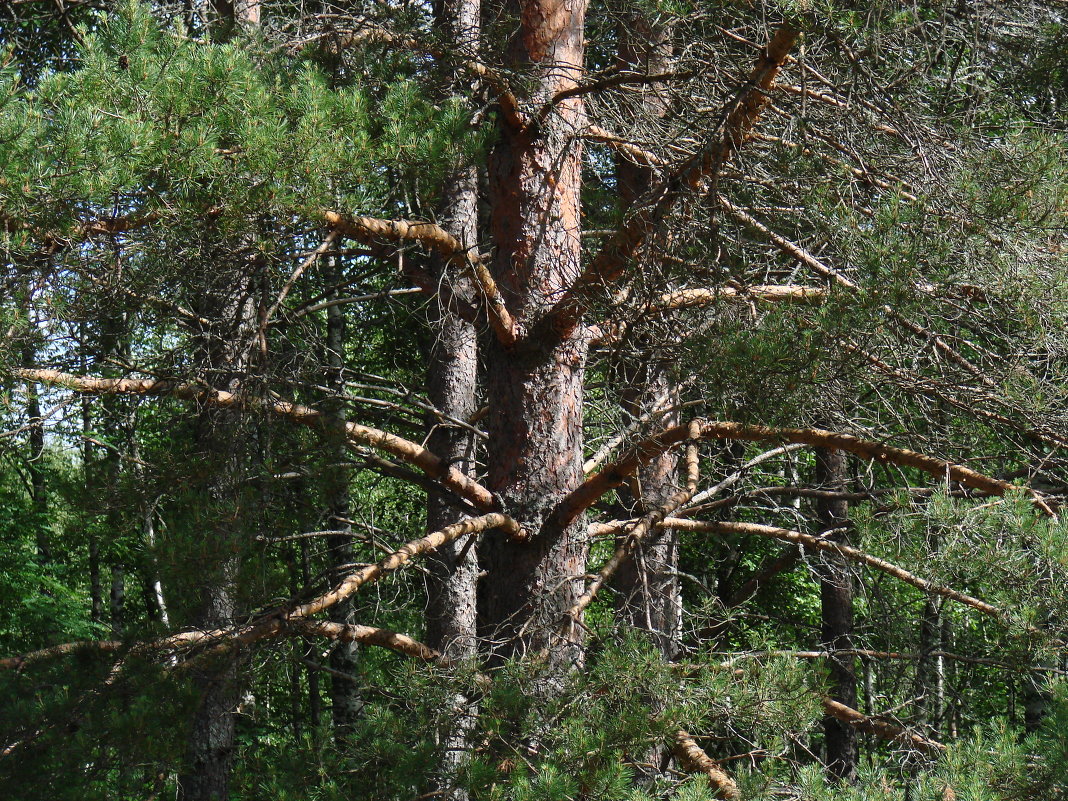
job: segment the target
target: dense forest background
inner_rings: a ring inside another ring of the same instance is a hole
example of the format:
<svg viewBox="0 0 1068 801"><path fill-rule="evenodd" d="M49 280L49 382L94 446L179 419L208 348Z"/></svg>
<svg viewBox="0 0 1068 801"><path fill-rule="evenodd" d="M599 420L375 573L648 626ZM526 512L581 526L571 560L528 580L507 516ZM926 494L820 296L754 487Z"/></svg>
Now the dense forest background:
<svg viewBox="0 0 1068 801"><path fill-rule="evenodd" d="M359 799L485 801L776 799L1042 800L1068 798L1068 457L1068 5L1062 1L609 0L6 0L0 6L0 784L6 799Z"/></svg>

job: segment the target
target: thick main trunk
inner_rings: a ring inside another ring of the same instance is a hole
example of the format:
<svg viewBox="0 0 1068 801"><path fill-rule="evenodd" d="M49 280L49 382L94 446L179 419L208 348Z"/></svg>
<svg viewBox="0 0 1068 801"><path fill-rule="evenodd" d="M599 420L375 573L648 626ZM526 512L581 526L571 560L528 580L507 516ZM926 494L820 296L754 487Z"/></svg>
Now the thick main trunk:
<svg viewBox="0 0 1068 801"><path fill-rule="evenodd" d="M588 341L581 327L569 327L548 344L528 337L555 301L575 281L580 271L580 144L576 136L584 120L581 98L573 97L555 104L543 119L521 128L504 122L490 160L489 187L495 276L516 320L520 341L511 349L491 340L486 355L489 416L488 480L509 513L531 533L530 541L519 543L495 532L486 538L479 556L487 572L479 597L479 632L492 643L493 661L530 650L549 653L557 665L564 665L578 654L565 643L577 641L578 632L568 631L558 639L565 613L580 595L587 550L583 518L566 525L543 525L555 503L581 482L583 378ZM542 1L520 3L518 26L508 55L514 67L529 71L530 107L536 109L560 91L574 86L582 71L585 0Z"/></svg>
<svg viewBox="0 0 1068 801"><path fill-rule="evenodd" d="M833 652L853 648L853 579L847 563L838 556L824 553L821 568L822 647L833 654L829 658L830 698L853 709L857 706L856 658ZM824 721L827 766L831 776L840 781L853 781L856 776L857 750L857 734L855 728L829 715ZM842 450L817 449L815 479L820 488L835 491L845 491L847 482L847 456ZM817 502L817 517L823 532L839 529L848 524L848 504L845 500L822 499ZM830 536L836 541L846 543L848 539L842 532Z"/></svg>

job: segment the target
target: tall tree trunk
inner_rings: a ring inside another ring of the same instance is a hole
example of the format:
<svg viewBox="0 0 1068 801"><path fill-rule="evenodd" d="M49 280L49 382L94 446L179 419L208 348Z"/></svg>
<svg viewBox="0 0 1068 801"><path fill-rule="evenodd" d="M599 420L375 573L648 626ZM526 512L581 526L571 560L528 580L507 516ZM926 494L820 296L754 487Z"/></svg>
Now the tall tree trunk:
<svg viewBox="0 0 1068 801"><path fill-rule="evenodd" d="M427 448L469 476L475 473L475 441L471 431L448 420L469 420L477 410L478 347L476 327L444 302L431 308L431 346L428 364L427 388L430 402L443 416L428 415ZM477 655L476 596L479 567L477 553L471 542L453 540L438 549L428 557L427 643L454 660L467 660ZM456 777L467 761L477 704L461 692L451 699L452 706L440 739L441 762L434 790L448 801L467 801L468 792L456 786ZM466 248L478 248L477 166L460 164L446 180L438 216L439 224ZM477 56L481 33L480 0L442 0L435 8L437 24L447 48L459 58ZM435 531L461 521L466 515L439 495L431 492L427 497L427 531ZM433 278L451 286L449 297L471 297L473 288L466 276L457 274L436 254L431 265ZM461 84L449 90L463 89Z"/></svg>
<svg viewBox="0 0 1068 801"><path fill-rule="evenodd" d="M338 397L325 402L328 466L324 491L326 507L326 529L335 532L327 537L331 585L336 586L349 570L354 559L350 499L350 471L344 465L348 459L344 435L345 417L345 403L340 397L344 392L346 321L344 307L333 305L327 307L326 356L326 384ZM331 673L330 684L331 711L335 737L340 744L351 734L362 712L363 702L358 685L351 680ZM347 676L354 676L358 673L359 651L357 643L336 641L330 650L329 663L331 668ZM347 598L331 608L329 618L331 622L347 625L355 623L355 599ZM327 257L330 268L327 272L329 282L335 286L341 284L340 267L336 254ZM309 679L317 683L318 676Z"/></svg>
<svg viewBox="0 0 1068 801"><path fill-rule="evenodd" d="M204 628L224 628L233 624L236 613L236 590L244 533L255 510L254 488L248 483L251 437L240 411L206 407L198 420L196 434L204 465L211 465L202 493L206 501L199 552L198 601L194 625ZM229 783L234 745L234 713L239 697L237 656L228 654L197 667L192 674L199 698L188 743L185 766L178 779L182 801L218 801L229 798ZM255 392L249 381L250 346L256 331L259 280L262 266L251 259L236 270L219 270L217 274L205 276L206 291L199 314L215 322L200 344L203 371L216 387L237 393Z"/></svg>
<svg viewBox="0 0 1068 801"><path fill-rule="evenodd" d="M209 503L201 554L203 568L199 576L197 626L210 629L234 624L242 529L250 515L249 487L244 479L248 472L249 446L240 411L204 408L198 421L196 439L207 463L215 468L204 488ZM214 386L237 393L253 392L249 379L250 355L256 329L262 265L250 252L244 259L223 252L217 260L230 263L228 268L207 270L202 278L203 295L199 297L200 315L213 322L199 339L200 363ZM240 696L237 655L227 654L199 667L191 674L199 695L186 750L186 758L178 779L180 801L224 801L228 798L235 739L235 710ZM238 27L259 25L259 0L210 0L222 24L210 30L213 40L226 40Z"/></svg>
<svg viewBox="0 0 1068 801"><path fill-rule="evenodd" d="M667 659L675 658L679 650L681 638L681 593L677 576L678 554L678 532L669 529L638 545L631 557L621 565L614 578L618 612L626 623L648 634ZM626 15L619 29L618 67L623 70L660 74L668 71L672 53L668 32L637 11ZM646 353L641 364L624 366L624 407L633 417L640 417L657 404L674 405L679 397L668 359L657 353ZM619 495L629 514L639 515L662 504L676 491L678 451L670 450L661 454L642 468L627 488L620 488ZM653 186L655 175L650 167L636 163L620 153L616 158L617 181L622 209L628 209ZM653 85L642 94L643 113L658 119L668 112L667 99L660 87ZM673 426L679 423L679 413L671 412L657 419L658 426Z"/></svg>
<svg viewBox="0 0 1068 801"><path fill-rule="evenodd" d="M587 553L584 517L568 525L546 523L554 504L581 481L583 381L589 339L580 325L547 340L526 335L546 319L549 307L580 273L580 144L576 136L584 122L582 99L576 96L555 103L542 119L525 127L504 119L489 164L490 225L494 251L492 269L518 326L518 342L510 348L490 339L486 353L490 447L487 455L489 487L499 495L505 508L532 536L522 543L493 532L484 540L480 558L487 571L479 597L480 634L493 644L491 662L526 651L549 654L559 669L580 658L577 630L558 637L565 614L580 594ZM561 91L575 86L582 72L585 0L532 0L507 5L518 17L508 53L509 65L527 72L530 108L537 109Z"/></svg>
<svg viewBox="0 0 1068 801"><path fill-rule="evenodd" d="M853 583L848 564L838 557L824 553L821 566L821 592L822 646L829 651L853 649ZM858 751L856 729L829 716L824 721L827 768L833 778L851 783L855 779ZM830 693L832 699L852 708L857 707L856 657L833 653L829 659ZM845 491L847 484L847 456L842 450L817 449L815 479L819 488L835 491ZM822 533L848 526L848 502L836 499L819 499L816 505L817 516ZM843 532L831 536L836 542L847 542L848 538Z"/></svg>

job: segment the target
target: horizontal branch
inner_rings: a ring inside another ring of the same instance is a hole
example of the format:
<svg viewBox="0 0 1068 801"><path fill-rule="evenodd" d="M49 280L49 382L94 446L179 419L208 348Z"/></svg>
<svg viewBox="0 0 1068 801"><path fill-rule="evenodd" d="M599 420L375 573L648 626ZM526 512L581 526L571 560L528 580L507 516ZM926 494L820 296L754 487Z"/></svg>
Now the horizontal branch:
<svg viewBox="0 0 1068 801"><path fill-rule="evenodd" d="M668 518L661 525L679 530L729 534L752 535L776 539L831 553L878 570L925 592L954 600L992 617L1003 619L1008 617L1005 611L981 600L943 585L939 585L915 575L892 563L853 547L793 530L758 524L740 522L700 521L678 518Z"/></svg>
<svg viewBox="0 0 1068 801"><path fill-rule="evenodd" d="M440 255L451 263L457 264L466 269L484 297L489 321L499 340L506 346L512 346L516 340L516 327L499 288L485 264L478 254L465 247L459 240L439 225L429 222L401 220L388 220L365 217L347 217L331 210L323 214L327 222L343 235L360 242L387 241L410 241L417 242Z"/></svg>
<svg viewBox="0 0 1068 801"><path fill-rule="evenodd" d="M920 470L936 477L999 496L1012 491L1024 491L1030 494L1036 506L1046 514L1053 516L1053 512L1039 493L942 459L917 452L861 439L851 435L820 429L791 429L717 421L705 421L700 423L700 438L707 439L764 442L779 444L796 443L816 447L840 449L862 458ZM688 438L688 426L683 425L667 429L641 442L620 460L592 475L561 501L553 512L554 520L562 524L569 524L606 493L619 486L643 465Z"/></svg>
<svg viewBox="0 0 1068 801"><path fill-rule="evenodd" d="M691 288L664 293L648 308L642 310L640 319L645 320L651 317L676 311L710 305L723 300L756 300L771 303L797 303L818 302L824 300L828 294L826 288L797 285L753 285L749 286L726 286L711 288ZM602 323L595 328L597 333L591 341L591 346L606 347L619 342L633 323L634 319L621 319L606 323Z"/></svg>
<svg viewBox="0 0 1068 801"><path fill-rule="evenodd" d="M80 393L101 395L122 394L149 396L168 396L218 407L267 412L308 427L324 430L330 425L322 412L310 407L286 401L253 397L205 387L201 385L162 379L109 379L86 377L45 369L15 369L13 374L23 379L63 387ZM417 443L381 430L349 422L343 424L349 445L364 445L390 454L416 467L480 509L489 510L498 508L498 500L489 490Z"/></svg>

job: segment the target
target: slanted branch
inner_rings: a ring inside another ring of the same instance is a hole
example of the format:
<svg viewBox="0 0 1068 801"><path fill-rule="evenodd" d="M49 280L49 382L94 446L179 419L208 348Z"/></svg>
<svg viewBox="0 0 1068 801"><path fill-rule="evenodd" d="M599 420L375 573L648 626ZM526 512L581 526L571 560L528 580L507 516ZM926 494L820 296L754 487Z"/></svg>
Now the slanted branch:
<svg viewBox="0 0 1068 801"><path fill-rule="evenodd" d="M346 237L365 243L384 240L393 242L406 241L417 242L440 255L450 263L459 265L467 271L485 299L485 306L490 324L501 343L508 347L514 345L516 340L516 326L498 286L478 253L466 247L455 237L439 225L429 222L401 220L388 220L366 217L347 217L331 210L323 215L329 225Z"/></svg>
<svg viewBox="0 0 1068 801"><path fill-rule="evenodd" d="M741 797L741 793L735 781L720 766L717 762L708 756L687 731L680 729L676 733L672 752L683 766L691 772L700 773L708 777L711 789L718 797L727 801L738 801Z"/></svg>
<svg viewBox="0 0 1068 801"><path fill-rule="evenodd" d="M314 408L286 401L245 395L206 387L200 384L161 379L108 379L79 376L48 369L16 369L11 373L24 380L64 387L84 394L107 395L120 394L175 397L217 407L266 412L308 427L323 430L330 425L323 413ZM417 443L387 432L347 421L343 426L348 445L362 445L388 453L417 468L481 510L499 509L499 502L489 490ZM517 525L511 533L519 534Z"/></svg>
<svg viewBox="0 0 1068 801"><path fill-rule="evenodd" d="M767 94L799 35L799 31L784 23L776 32L726 112L724 121L715 138L636 203L627 220L608 240L589 266L554 306L550 314L556 330L565 331L576 325L583 311L585 294L615 281L627 269L642 246L657 229L659 223L681 198L686 190L700 189L709 177L715 175L749 136L767 102ZM617 139L605 134L599 139L615 146Z"/></svg>

